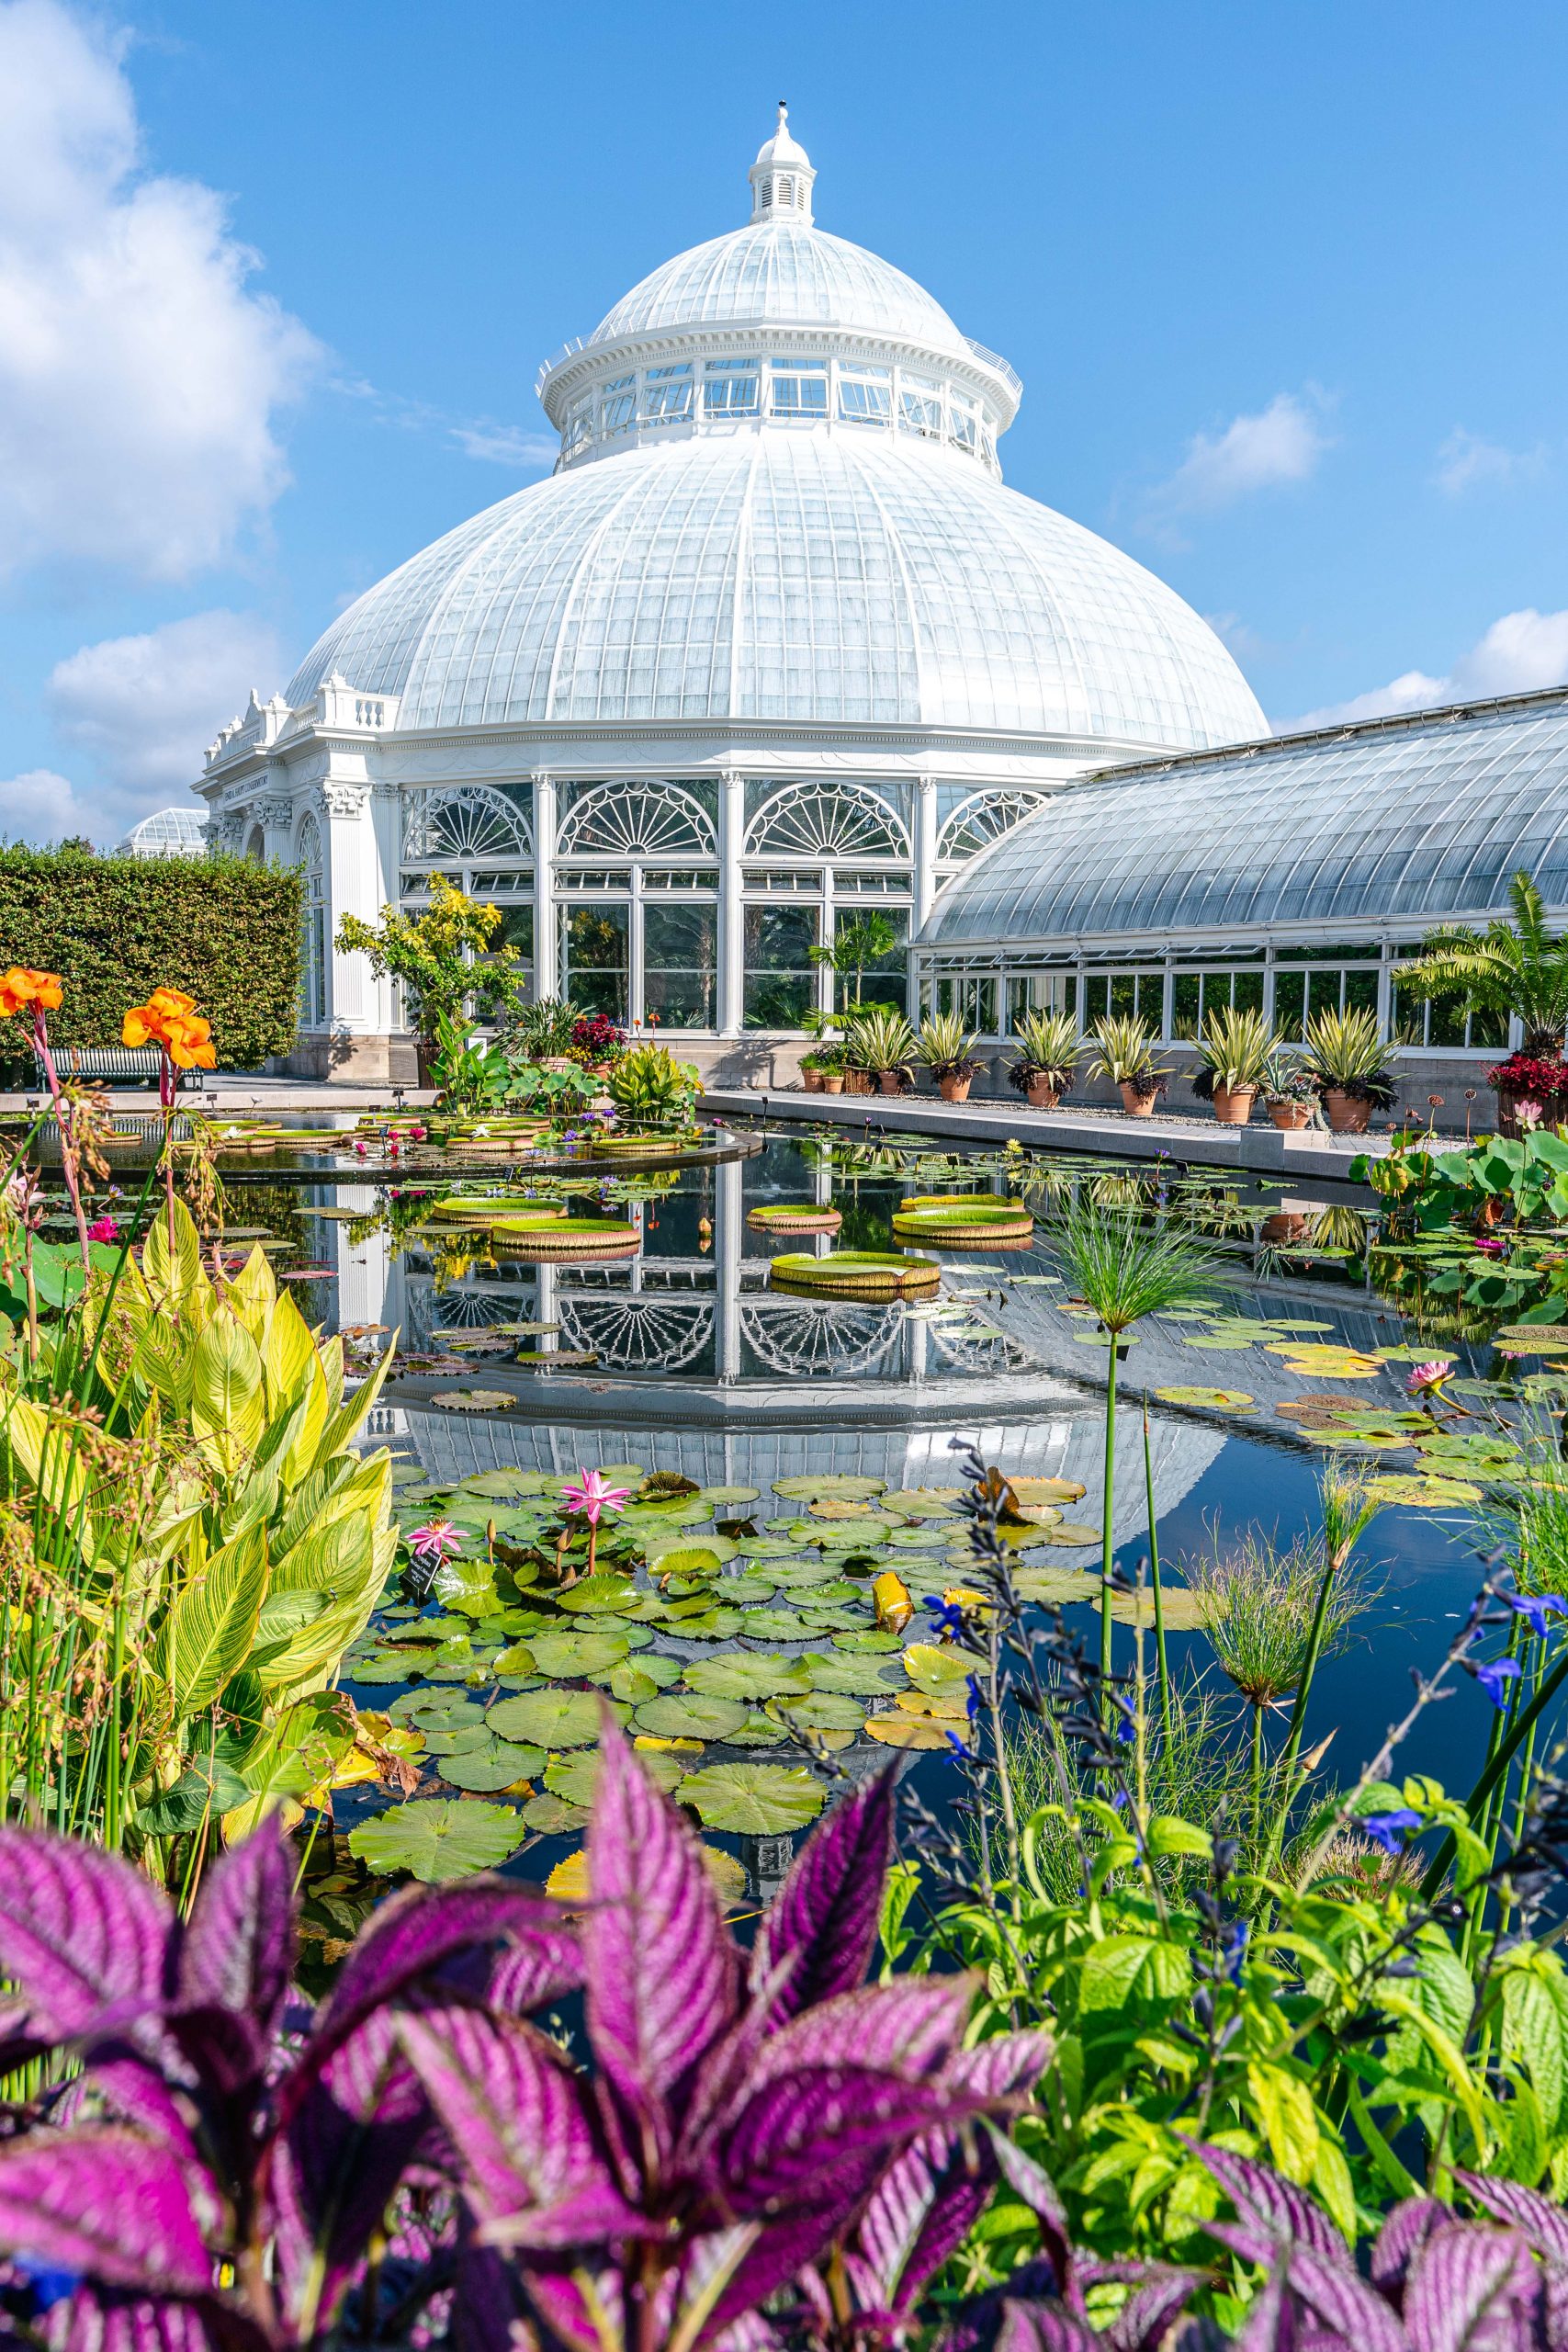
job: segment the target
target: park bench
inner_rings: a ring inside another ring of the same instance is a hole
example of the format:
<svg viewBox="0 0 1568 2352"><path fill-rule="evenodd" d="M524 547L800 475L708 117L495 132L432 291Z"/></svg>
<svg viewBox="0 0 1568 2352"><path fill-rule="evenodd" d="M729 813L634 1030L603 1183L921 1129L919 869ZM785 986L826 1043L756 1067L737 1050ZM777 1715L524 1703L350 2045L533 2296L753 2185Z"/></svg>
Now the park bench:
<svg viewBox="0 0 1568 2352"><path fill-rule="evenodd" d="M154 1046L139 1047L61 1046L53 1050L59 1075L140 1081L156 1087L161 1065L161 1049ZM197 1070L177 1072L178 1083L199 1086L202 1074ZM46 1082L41 1059L34 1053L39 1086Z"/></svg>

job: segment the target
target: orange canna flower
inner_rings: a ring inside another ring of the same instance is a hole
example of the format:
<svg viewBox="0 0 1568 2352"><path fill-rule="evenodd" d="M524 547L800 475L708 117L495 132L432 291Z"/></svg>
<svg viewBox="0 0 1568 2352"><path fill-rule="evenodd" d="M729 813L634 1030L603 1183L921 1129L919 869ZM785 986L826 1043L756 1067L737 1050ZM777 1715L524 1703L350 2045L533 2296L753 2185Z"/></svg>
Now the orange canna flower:
<svg viewBox="0 0 1568 2352"><path fill-rule="evenodd" d="M28 1006L48 1010L59 1008L62 1001L62 982L60 975L13 966L0 977L0 1018L11 1018Z"/></svg>
<svg viewBox="0 0 1568 2352"><path fill-rule="evenodd" d="M135 1047L150 1043L160 1045L176 1068L216 1068L216 1052L211 1043L210 1023L196 1012L194 998L174 989L155 989L146 1004L127 1011L122 1023L122 1044Z"/></svg>

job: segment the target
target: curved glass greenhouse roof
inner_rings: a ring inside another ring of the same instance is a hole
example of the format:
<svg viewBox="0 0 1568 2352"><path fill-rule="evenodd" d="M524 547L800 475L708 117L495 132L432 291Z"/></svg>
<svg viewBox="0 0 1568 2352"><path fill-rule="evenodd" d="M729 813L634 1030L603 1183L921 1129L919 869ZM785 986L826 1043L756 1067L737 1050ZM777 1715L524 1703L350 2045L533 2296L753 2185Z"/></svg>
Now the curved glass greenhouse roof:
<svg viewBox="0 0 1568 2352"><path fill-rule="evenodd" d="M1410 931L1440 920L1506 912L1508 877L1529 868L1553 909L1568 908L1568 689L1395 718L1105 774L1060 795L975 861L937 902L919 944L953 952L1206 934L1231 940L1294 926L1334 933L1392 922Z"/></svg>

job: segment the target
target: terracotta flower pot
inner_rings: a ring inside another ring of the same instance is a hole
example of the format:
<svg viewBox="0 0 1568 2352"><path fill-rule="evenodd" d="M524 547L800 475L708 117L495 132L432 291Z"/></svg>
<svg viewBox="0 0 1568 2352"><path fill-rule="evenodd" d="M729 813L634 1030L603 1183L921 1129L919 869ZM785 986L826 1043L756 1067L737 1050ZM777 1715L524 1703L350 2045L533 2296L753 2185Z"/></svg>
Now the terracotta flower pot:
<svg viewBox="0 0 1568 2352"><path fill-rule="evenodd" d="M1281 1101L1269 1104L1270 1120L1275 1128L1284 1132L1292 1132L1305 1129L1310 1124L1314 1107L1305 1102Z"/></svg>
<svg viewBox="0 0 1568 2352"><path fill-rule="evenodd" d="M1239 1086L1230 1090L1216 1083L1213 1095L1213 1106L1217 1123L1240 1126L1247 1125L1250 1119L1257 1091L1253 1086Z"/></svg>
<svg viewBox="0 0 1568 2352"><path fill-rule="evenodd" d="M942 1099L950 1102L964 1102L968 1099L972 1083L972 1078L949 1075L941 1077L938 1082Z"/></svg>
<svg viewBox="0 0 1568 2352"><path fill-rule="evenodd" d="M1123 1108L1128 1115L1145 1118L1152 1116L1157 1098L1157 1090L1152 1089L1145 1092L1140 1091L1129 1081L1122 1080L1119 1084Z"/></svg>
<svg viewBox="0 0 1568 2352"><path fill-rule="evenodd" d="M1337 1134L1358 1134L1367 1132L1370 1128L1372 1106L1370 1101L1363 1097L1350 1095L1337 1089L1325 1089L1323 1100L1331 1132Z"/></svg>
<svg viewBox="0 0 1568 2352"><path fill-rule="evenodd" d="M886 1069L876 1073L878 1091L885 1095L898 1095L902 1091L903 1083L902 1073L897 1069Z"/></svg>
<svg viewBox="0 0 1568 2352"><path fill-rule="evenodd" d="M1286 1244L1306 1239L1309 1232L1309 1217L1301 1212L1280 1212L1265 1218L1259 1230L1259 1238L1267 1243Z"/></svg>
<svg viewBox="0 0 1568 2352"><path fill-rule="evenodd" d="M1047 1079L1041 1077L1031 1081L1027 1092L1027 1100L1031 1107L1051 1110L1057 1107L1060 1100L1059 1092Z"/></svg>
<svg viewBox="0 0 1568 2352"><path fill-rule="evenodd" d="M845 1075L841 1072L827 1072L819 1074L820 1091L829 1094L837 1095L845 1091Z"/></svg>
<svg viewBox="0 0 1568 2352"><path fill-rule="evenodd" d="M815 1093L823 1091L823 1073L815 1069L803 1069L801 1073L803 1089L807 1093Z"/></svg>

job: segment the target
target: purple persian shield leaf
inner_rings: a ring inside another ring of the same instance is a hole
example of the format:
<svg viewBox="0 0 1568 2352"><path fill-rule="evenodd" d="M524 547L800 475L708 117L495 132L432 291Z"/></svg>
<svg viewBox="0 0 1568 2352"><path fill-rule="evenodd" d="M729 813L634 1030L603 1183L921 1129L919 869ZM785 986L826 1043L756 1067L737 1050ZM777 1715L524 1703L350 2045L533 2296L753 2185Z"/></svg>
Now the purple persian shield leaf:
<svg viewBox="0 0 1568 2352"><path fill-rule="evenodd" d="M863 2067L890 2069L912 2077L931 2075L947 2064L958 2049L977 1979L966 1974L944 1977L904 1978L886 1987L869 1987L828 2000L794 2019L764 2043L750 2069L744 2090L749 2094L778 2074L848 2061Z"/></svg>
<svg viewBox="0 0 1568 2352"><path fill-rule="evenodd" d="M828 2253L839 2222L837 2215L820 2213L716 2232L694 2242L681 2270L680 2308L713 2291L715 2274L721 2268L728 2271L697 2338L697 2347L712 2346L734 2335L737 2327L760 2315L757 2308Z"/></svg>
<svg viewBox="0 0 1568 2352"><path fill-rule="evenodd" d="M582 1926L590 2035L604 2081L637 2125L646 2160L667 2164L673 2137L671 2097L733 2020L737 2007L739 1960L696 1839L680 1813L646 1778L608 1708L603 1715L600 1773L587 1842L589 1880L594 1899Z"/></svg>
<svg viewBox="0 0 1568 2352"><path fill-rule="evenodd" d="M1104 2332L1104 2343L1111 2352L1156 2352L1172 2324L1202 2281L1201 2273L1151 2265L1151 2273L1137 2284Z"/></svg>
<svg viewBox="0 0 1568 2352"><path fill-rule="evenodd" d="M294 1917L295 1860L275 1815L263 1823L247 1840L228 1851L206 1878L185 1935L178 1973L178 1996L184 2005L236 2011L253 2020L262 2036L271 2037L288 1993L295 1958Z"/></svg>
<svg viewBox="0 0 1568 2352"><path fill-rule="evenodd" d="M1043 2248L1054 2272L1055 2292L1073 2309L1082 2311L1083 2305L1066 2207L1048 2173L1007 2134L984 2124L1001 2176L1012 2191L1035 2215L1039 2223Z"/></svg>
<svg viewBox="0 0 1568 2352"><path fill-rule="evenodd" d="M1568 2214L1539 2191L1518 2183L1490 2176L1457 2171L1455 2176L1472 2198L1497 2219L1518 2229L1539 2254L1568 2262Z"/></svg>
<svg viewBox="0 0 1568 2352"><path fill-rule="evenodd" d="M974 2102L964 2094L950 2095L942 2083L911 2082L876 2068L842 2064L809 2068L771 2079L749 2102L718 2149L719 2192L729 2210L742 2216L838 2205L846 2224L895 2146L974 2111Z"/></svg>
<svg viewBox="0 0 1568 2352"><path fill-rule="evenodd" d="M1308 2329L1303 2313L1287 2285L1283 2265L1270 2272L1248 2306L1242 2329L1235 2341L1235 2352L1303 2352L1309 2340L1314 2352L1353 2352L1353 2348L1323 2329Z"/></svg>
<svg viewBox="0 0 1568 2352"><path fill-rule="evenodd" d="M576 2265L570 2272L531 2266L524 2278L525 2291L547 2337L570 2352L604 2352L604 2342L622 2343L623 2303L620 2275L615 2267L605 2264L596 2269ZM583 2289L592 2287L592 2301ZM655 2334L650 2339L657 2344L662 2339Z"/></svg>
<svg viewBox="0 0 1568 2352"><path fill-rule="evenodd" d="M1249 2260L1268 2262L1280 2242L1303 2241L1331 2259L1348 2264L1348 2250L1341 2233L1316 2203L1269 2168L1212 2145L1189 2142L1201 2160L1228 2195L1240 2218L1241 2228L1227 2227L1223 2241ZM1220 2235L1220 2229L1211 2228L1210 2234Z"/></svg>
<svg viewBox="0 0 1568 2352"><path fill-rule="evenodd" d="M542 1894L496 1877L475 1877L447 1887L410 1886L379 1905L347 1956L317 2024L316 2050L328 2051L376 2007L398 1996L457 1958L509 1942L536 1956L542 1979L554 1967L559 1990L569 1990L577 1980L576 1941L562 1924L559 1910Z"/></svg>
<svg viewBox="0 0 1568 2352"><path fill-rule="evenodd" d="M1009 2301L1005 2303L997 2340L997 2352L1092 2352L1098 2341L1091 2327L1060 2303Z"/></svg>
<svg viewBox="0 0 1568 2352"><path fill-rule="evenodd" d="M708 2352L781 2352L784 2340L759 2311L752 2310L720 2326L716 2334L711 2332L711 2320L700 2341Z"/></svg>
<svg viewBox="0 0 1568 2352"><path fill-rule="evenodd" d="M457 2352L516 2352L529 2338L525 2324L525 2311L516 2270L501 2251L466 2240L457 2249L451 2324L452 2341Z"/></svg>
<svg viewBox="0 0 1568 2352"><path fill-rule="evenodd" d="M1295 2245L1281 2260L1281 2267L1288 2266L1289 2286L1325 2329L1361 2352L1407 2352L1404 2332L1386 2301L1364 2283L1348 2258L1326 2256L1310 2245Z"/></svg>
<svg viewBox="0 0 1568 2352"><path fill-rule="evenodd" d="M601 2147L581 2079L543 2036L519 2021L492 2018L478 2011L449 2008L400 2018L398 2032L450 2142L470 2203L485 2225L486 2240L547 2247L573 2245L643 2231L641 2218L619 2195Z"/></svg>
<svg viewBox="0 0 1568 2352"><path fill-rule="evenodd" d="M581 1951L575 1935L558 1925L553 1930L533 1932L503 1951L494 1963L486 2000L491 2008L520 2016L554 2001L577 1989L582 1979Z"/></svg>
<svg viewBox="0 0 1568 2352"><path fill-rule="evenodd" d="M109 2287L155 2294L197 2295L210 2286L212 2271L181 2166L167 2148L115 2127L58 2132L41 2132L0 2148L0 2244L28 2267L68 2273Z"/></svg>
<svg viewBox="0 0 1568 2352"><path fill-rule="evenodd" d="M1436 2199L1419 2196L1403 2200L1388 2212L1371 2252L1369 2269L1372 2285L1381 2292L1397 2301L1411 2263L1419 2248L1435 2229L1450 2224L1454 2218L1451 2209Z"/></svg>
<svg viewBox="0 0 1568 2352"><path fill-rule="evenodd" d="M836 1807L806 1843L758 1929L749 1974L754 1998L781 1968L784 1971L770 2001L770 2021L776 2026L817 2003L862 1985L875 1945L883 1891L892 1850L894 1772L886 1770Z"/></svg>
<svg viewBox="0 0 1568 2352"><path fill-rule="evenodd" d="M95 2052L90 2074L83 2074L66 2087L51 2113L54 2122L73 2124L89 2099L106 2109L111 2120L127 2125L143 2139L160 2142L185 2162L200 2163L196 2143L180 2105L156 2063L123 2045L112 2044Z"/></svg>
<svg viewBox="0 0 1568 2352"><path fill-rule="evenodd" d="M112 1853L47 1834L0 1827L0 1972L13 1980L28 2005L31 2032L53 2041L81 2034L110 2010L124 2018L162 1998L172 1933L171 1907L145 1876Z"/></svg>
<svg viewBox="0 0 1568 2352"><path fill-rule="evenodd" d="M1535 2332L1530 2323L1539 2295L1539 2275L1523 2236L1517 2231L1456 2222L1431 2234L1412 2263L1404 2298L1404 2332L1416 2352L1528 2352Z"/></svg>

